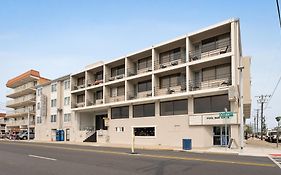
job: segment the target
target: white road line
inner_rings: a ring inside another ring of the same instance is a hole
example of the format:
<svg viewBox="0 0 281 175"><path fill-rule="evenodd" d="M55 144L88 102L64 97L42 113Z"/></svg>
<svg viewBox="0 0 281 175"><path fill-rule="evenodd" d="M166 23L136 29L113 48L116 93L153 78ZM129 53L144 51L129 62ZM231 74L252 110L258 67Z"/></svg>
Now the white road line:
<svg viewBox="0 0 281 175"><path fill-rule="evenodd" d="M56 161L58 159L50 158L41 156L31 155L27 155L30 157L38 158L47 160Z"/></svg>
<svg viewBox="0 0 281 175"><path fill-rule="evenodd" d="M270 160L272 160L281 170L281 164L275 160L273 156L268 156Z"/></svg>

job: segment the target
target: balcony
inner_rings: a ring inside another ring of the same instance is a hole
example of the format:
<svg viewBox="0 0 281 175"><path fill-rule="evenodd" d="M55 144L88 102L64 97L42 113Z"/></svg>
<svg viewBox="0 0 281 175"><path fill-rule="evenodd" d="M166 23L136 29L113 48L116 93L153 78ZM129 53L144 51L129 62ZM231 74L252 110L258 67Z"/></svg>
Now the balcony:
<svg viewBox="0 0 281 175"><path fill-rule="evenodd" d="M207 79L203 81L197 80L190 80L189 85L189 89L190 91L194 91L208 89L222 87L226 87L232 85L231 76L231 74L226 74L222 75L214 77L210 77Z"/></svg>
<svg viewBox="0 0 281 175"><path fill-rule="evenodd" d="M179 52L177 53L171 54L160 57L159 60L155 60L155 65L154 63L155 69L155 70L159 69L163 69L169 67L176 66L181 64L186 63L186 56L184 52Z"/></svg>
<svg viewBox="0 0 281 175"><path fill-rule="evenodd" d="M140 69L135 68L137 67L128 68L127 71L128 77L137 75L145 73L150 72L152 71L152 67L151 66L149 67L144 68Z"/></svg>
<svg viewBox="0 0 281 175"><path fill-rule="evenodd" d="M186 92L186 82L184 81L179 83L174 84L170 84L172 85L166 87L156 86L155 89L155 94L156 96L167 95L173 94Z"/></svg>
<svg viewBox="0 0 281 175"><path fill-rule="evenodd" d="M147 98L152 97L152 91L150 90L151 91L138 92L134 91L130 91L126 94L128 94L127 98L129 99L127 100L132 100L136 99Z"/></svg>
<svg viewBox="0 0 281 175"><path fill-rule="evenodd" d="M18 119L19 120L13 120L11 119L7 121L6 124L8 127L15 126L27 126L28 124L28 120L26 119L22 120ZM35 124L35 122L32 118L29 122L30 127L31 126L34 126Z"/></svg>
<svg viewBox="0 0 281 175"><path fill-rule="evenodd" d="M72 103L71 107L74 108L80 108L85 107L85 102L80 102L78 103Z"/></svg>
<svg viewBox="0 0 281 175"><path fill-rule="evenodd" d="M202 45L201 44L196 47L198 48L189 52L189 60L190 62L206 58L231 52L231 39L229 38L224 38L226 39L217 40L217 41Z"/></svg>
<svg viewBox="0 0 281 175"><path fill-rule="evenodd" d="M110 103L119 102L125 101L125 95L121 95L119 96L116 95L112 96L108 96L106 99L106 103Z"/></svg>
<svg viewBox="0 0 281 175"><path fill-rule="evenodd" d="M36 101L35 95L30 95L32 94L24 96L23 97L17 98L16 99L7 101L6 106L6 107L11 108L17 108L23 106L27 106L34 105Z"/></svg>
<svg viewBox="0 0 281 175"><path fill-rule="evenodd" d="M93 86L101 85L103 82L102 78L101 80L88 80L87 83L87 87L95 87Z"/></svg>
<svg viewBox="0 0 281 175"><path fill-rule="evenodd" d="M20 108L22 109L10 110L12 111L7 111L7 113L6 117L20 117L27 116L29 111L30 116L31 115L35 115L35 110L31 109L33 110L30 110L26 108Z"/></svg>
<svg viewBox="0 0 281 175"><path fill-rule="evenodd" d="M15 98L26 95L33 93L37 92L36 91L35 87L33 82L32 82L25 84L14 89L8 94L7 93L7 97L11 98Z"/></svg>
<svg viewBox="0 0 281 175"><path fill-rule="evenodd" d="M106 74L105 77L105 81L107 82L111 82L117 80L119 80L125 78L125 74L121 74L115 75Z"/></svg>

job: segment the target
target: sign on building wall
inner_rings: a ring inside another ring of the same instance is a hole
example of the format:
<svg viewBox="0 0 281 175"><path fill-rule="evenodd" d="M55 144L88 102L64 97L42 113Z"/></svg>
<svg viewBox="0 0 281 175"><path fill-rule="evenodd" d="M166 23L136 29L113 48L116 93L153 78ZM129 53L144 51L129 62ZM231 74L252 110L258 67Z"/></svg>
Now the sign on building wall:
<svg viewBox="0 0 281 175"><path fill-rule="evenodd" d="M227 123L228 124L238 124L237 115L236 113L231 112L227 112L227 115L224 111L223 113L210 114L196 115L194 114L189 116L189 125L221 125L225 124L226 121Z"/></svg>
<svg viewBox="0 0 281 175"><path fill-rule="evenodd" d="M40 98L40 102L41 106L40 111L40 116L45 117L47 116L47 97L46 96L42 94Z"/></svg>

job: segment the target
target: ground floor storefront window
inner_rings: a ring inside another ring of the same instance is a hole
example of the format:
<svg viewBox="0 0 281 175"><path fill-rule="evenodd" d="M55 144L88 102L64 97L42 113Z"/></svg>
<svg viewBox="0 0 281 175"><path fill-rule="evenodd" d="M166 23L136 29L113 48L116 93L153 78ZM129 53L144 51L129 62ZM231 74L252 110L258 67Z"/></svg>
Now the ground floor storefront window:
<svg viewBox="0 0 281 175"><path fill-rule="evenodd" d="M225 135L225 126L214 126L213 129L213 145L221 146L228 145L228 143L230 139L231 134L230 131L230 126L227 126L227 131Z"/></svg>

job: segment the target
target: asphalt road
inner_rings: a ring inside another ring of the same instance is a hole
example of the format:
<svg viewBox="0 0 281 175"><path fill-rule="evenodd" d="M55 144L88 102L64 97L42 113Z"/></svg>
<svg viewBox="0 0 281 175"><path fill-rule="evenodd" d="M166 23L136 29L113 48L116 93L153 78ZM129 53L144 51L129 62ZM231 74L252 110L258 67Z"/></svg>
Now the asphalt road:
<svg viewBox="0 0 281 175"><path fill-rule="evenodd" d="M66 144L40 143L33 143L6 141L0 141L0 175L65 175L109 175L113 174L124 175L142 174L157 175L167 174L204 175L218 175L222 174L227 175L280 175L281 169L277 166L268 158L254 157L231 155L207 154L167 151L137 150L138 155L129 154L130 150L126 149L86 146L70 145Z"/></svg>

